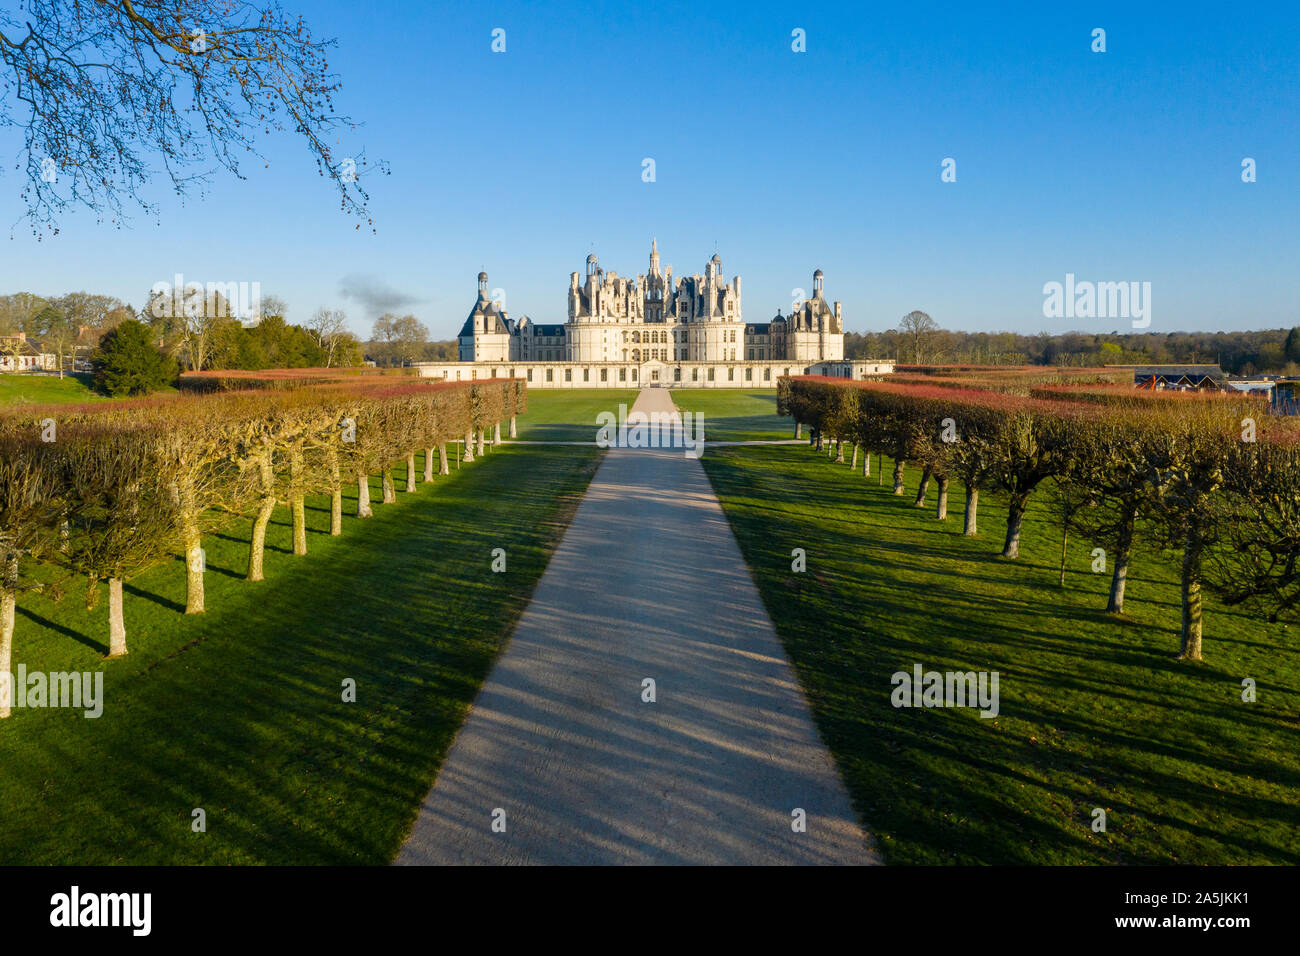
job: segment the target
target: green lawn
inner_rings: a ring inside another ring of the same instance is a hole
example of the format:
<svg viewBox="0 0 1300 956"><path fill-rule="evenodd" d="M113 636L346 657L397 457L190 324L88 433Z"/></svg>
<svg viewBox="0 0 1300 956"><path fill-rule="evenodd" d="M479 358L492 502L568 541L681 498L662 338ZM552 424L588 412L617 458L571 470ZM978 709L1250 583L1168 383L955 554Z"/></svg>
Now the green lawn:
<svg viewBox="0 0 1300 956"><path fill-rule="evenodd" d="M102 400L89 386L90 376L83 374L67 374L61 379L56 376L36 375L25 373L0 373L0 407L10 405L84 402Z"/></svg>
<svg viewBox="0 0 1300 956"><path fill-rule="evenodd" d="M897 864L1300 863L1300 664L1295 633L1207 603L1204 664L1177 663L1178 592L1170 563L1142 547L1131 571L1124 618L1103 614L1109 575L1091 573L1091 544L1071 543L1066 587L1058 588L1059 538L1039 498L1027 517L1020 561L999 558L1006 509L990 494L981 500L979 538L960 536L964 494L954 488L946 523L914 507L916 469L905 498L827 459L801 446L713 449L703 459L773 619L809 696L820 731L836 756L863 822L877 837L888 862ZM998 670L1002 714L985 720L974 709L894 709L890 676L916 664L938 671ZM1243 704L1241 681L1248 676L1258 683L1258 702ZM807 572L791 573L793 548L806 549ZM1107 833L1091 831L1093 808L1107 811Z"/></svg>
<svg viewBox="0 0 1300 956"><path fill-rule="evenodd" d="M0 725L0 864L384 864L396 853L475 694L521 612L599 459L595 448L505 447L388 506L376 503L372 520L346 518L341 538L328 537L328 501L309 501L309 555L293 557L287 515L279 510L267 536L266 582L245 583L247 522L204 539L208 612L184 617L184 572L179 559L128 582L125 608L130 654L106 662L107 598L89 613L75 581L61 602L26 594L19 602L14 662L35 670L103 670L106 701L103 716L90 720L71 710L18 710ZM491 573L492 548L506 549L507 572ZM207 833L190 832L193 808L206 810ZM343 679L356 680L357 703L342 702ZM381 501L378 478L372 481L372 501Z"/></svg>
<svg viewBox="0 0 1300 956"><path fill-rule="evenodd" d="M731 441L789 439L794 438L792 420L776 415L776 390L704 389L674 389L670 393L679 410L704 414L705 438L710 441Z"/></svg>
<svg viewBox="0 0 1300 956"><path fill-rule="evenodd" d="M630 410L640 391L634 389L529 389L528 394L528 412L517 420L518 439L522 440L595 442L597 430L597 415L603 411L618 415L620 402Z"/></svg>

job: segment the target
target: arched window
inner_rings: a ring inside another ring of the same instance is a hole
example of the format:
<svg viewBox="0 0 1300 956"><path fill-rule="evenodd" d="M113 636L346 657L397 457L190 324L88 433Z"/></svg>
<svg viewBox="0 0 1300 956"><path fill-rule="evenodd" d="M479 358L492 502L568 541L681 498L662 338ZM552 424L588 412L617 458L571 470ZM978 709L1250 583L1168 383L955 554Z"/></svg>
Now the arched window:
<svg viewBox="0 0 1300 956"><path fill-rule="evenodd" d="M632 349L632 362L640 362L640 349Z"/></svg>
<svg viewBox="0 0 1300 956"><path fill-rule="evenodd" d="M632 331L632 342L639 344L641 340L639 331Z"/></svg>

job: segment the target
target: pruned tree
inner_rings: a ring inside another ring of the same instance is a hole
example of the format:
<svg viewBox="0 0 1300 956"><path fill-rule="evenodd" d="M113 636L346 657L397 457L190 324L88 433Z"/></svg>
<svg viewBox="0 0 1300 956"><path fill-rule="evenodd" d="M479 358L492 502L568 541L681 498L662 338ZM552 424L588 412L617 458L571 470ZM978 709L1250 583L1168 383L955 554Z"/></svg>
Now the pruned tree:
<svg viewBox="0 0 1300 956"><path fill-rule="evenodd" d="M1061 421L1052 414L1014 407L1009 409L990 446L993 455L991 471L992 483L1008 495L1008 516L1002 557L1010 559L1018 558L1023 521L1030 495L1045 480L1063 472L1065 462L1060 442L1063 430Z"/></svg>
<svg viewBox="0 0 1300 956"><path fill-rule="evenodd" d="M1235 408L1206 406L1196 411L1170 417L1164 427L1145 432L1143 445L1152 493L1142 500L1142 512L1163 548L1180 556L1181 623L1179 659L1202 660L1203 628L1202 588L1205 582L1204 565L1207 552L1217 543L1224 526L1223 500L1219 492L1223 485L1227 455L1238 439Z"/></svg>
<svg viewBox="0 0 1300 956"><path fill-rule="evenodd" d="M62 514L61 486L53 454L53 444L42 440L42 430L38 422L0 423L0 718L9 717L12 704L12 659L17 598L24 585L19 573L24 558L37 558L50 543Z"/></svg>
<svg viewBox="0 0 1300 956"><path fill-rule="evenodd" d="M1228 605L1243 605L1263 614L1270 622L1300 620L1300 493L1300 431L1294 419L1272 419L1254 442L1238 441L1226 447L1223 489L1223 519L1219 526L1222 545L1207 553L1206 582Z"/></svg>
<svg viewBox="0 0 1300 956"><path fill-rule="evenodd" d="M1110 565L1111 583L1108 594L1107 613L1123 613L1128 573L1137 531L1138 516L1145 497L1153 491L1142 437L1146 430L1165 427L1164 417L1150 410L1131 408L1108 410L1105 414L1077 421L1067 436L1066 475L1082 490L1079 505L1064 516L1069 527L1086 540L1101 545Z"/></svg>
<svg viewBox="0 0 1300 956"><path fill-rule="evenodd" d="M99 581L107 581L109 594L109 657L127 653L122 584L165 558L169 554L170 532L176 521L176 500L167 487L156 456L159 448L157 424L138 418L131 420L99 420L108 416L85 416L62 427L58 443L62 484L68 496L67 518L69 531L67 546L56 555L63 565L88 578L88 604L94 603Z"/></svg>
<svg viewBox="0 0 1300 956"><path fill-rule="evenodd" d="M181 553L186 567L187 581L185 614L198 614L206 611L204 577L207 565L201 544L203 534L239 511L238 465L229 456L232 433L237 427L237 418L231 411L230 402L221 398L194 398L189 396L151 408L150 421L158 423L152 434L151 458L173 501L175 519L169 537L175 550Z"/></svg>
<svg viewBox="0 0 1300 956"><path fill-rule="evenodd" d="M980 490L989 486L994 473L996 424L997 417L986 408L968 405L959 410L960 417L957 421L957 440L951 454L950 461L953 472L962 479L965 492L963 519L963 536L973 537L978 535L978 510Z"/></svg>

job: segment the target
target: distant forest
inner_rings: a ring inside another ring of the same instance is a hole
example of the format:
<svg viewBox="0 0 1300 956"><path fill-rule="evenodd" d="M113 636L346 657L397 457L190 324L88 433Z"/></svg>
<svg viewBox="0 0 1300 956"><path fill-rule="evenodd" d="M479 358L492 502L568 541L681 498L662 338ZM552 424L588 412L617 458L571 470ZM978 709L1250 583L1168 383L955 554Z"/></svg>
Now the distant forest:
<svg viewBox="0 0 1300 956"><path fill-rule="evenodd" d="M845 358L861 359L882 358L917 364L960 364L1098 366L1110 364L1219 364L1228 374L1300 374L1300 328L1234 332L1180 332L1141 334L1089 334L1075 333L1023 335L1008 332L996 333L959 332L935 328L918 335L913 331L894 330L845 334Z"/></svg>
<svg viewBox="0 0 1300 956"><path fill-rule="evenodd" d="M265 296L261 304L262 322L252 329L231 318L207 318L223 314L219 299L204 302L199 310L183 310L179 298L169 318L157 318L152 299L139 311L112 296L76 292L52 298L23 292L0 296L0 338L21 331L64 357L96 346L104 334L126 318L138 318L151 327L162 349L187 368L254 368L313 365L353 365L369 359L381 365L400 365L416 361L456 361L457 339L431 340L427 327L414 316L384 315L375 320L369 341L347 332L345 313L321 308L302 325L286 323L287 305L276 296ZM1300 376L1300 327L1256 331L1086 334L1074 333L1024 335L1007 332L964 332L941 329L926 313L914 312L905 317L897 330L845 334L846 359L891 359L908 364L958 364L1096 366L1111 364L1219 364L1228 374L1276 374Z"/></svg>

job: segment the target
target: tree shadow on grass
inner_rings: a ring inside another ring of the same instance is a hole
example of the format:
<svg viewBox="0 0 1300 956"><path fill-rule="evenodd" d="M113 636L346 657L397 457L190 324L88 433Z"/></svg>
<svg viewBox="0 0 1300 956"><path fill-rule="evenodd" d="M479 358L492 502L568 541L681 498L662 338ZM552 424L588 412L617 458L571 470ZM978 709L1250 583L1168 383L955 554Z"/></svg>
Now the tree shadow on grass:
<svg viewBox="0 0 1300 956"><path fill-rule="evenodd" d="M226 533L221 531L213 531L205 535L238 544L247 547L249 541L248 537ZM279 546L268 541L264 543L264 551L269 552L274 552L282 554L292 554L292 549Z"/></svg>
<svg viewBox="0 0 1300 956"><path fill-rule="evenodd" d="M884 488L861 489L787 451L749 449L704 461L739 541L866 823L887 833L890 861L992 863L1297 863L1295 828L1300 769L1287 742L1295 729L1293 659L1257 619L1212 604L1206 611L1218 649L1206 663L1177 662L1177 579L1166 558L1143 552L1143 587L1129 591L1129 613L1120 618L1104 613L1105 591L1077 573L1059 590L1049 523L1040 518L1042 502L1031 500L1021 562L1000 560L987 533L988 553L955 539L940 549L930 519ZM1001 714L991 721L953 709L899 710L889 704L890 675L919 661L927 670L999 670L1003 677ZM1247 707L1238 702L1240 671L1269 686L1268 704ZM792 541L808 549L810 575L789 575L789 555L776 543ZM1091 834L1089 814L1098 805L1112 814L1110 836ZM995 498L987 527L1000 517Z"/></svg>
<svg viewBox="0 0 1300 956"><path fill-rule="evenodd" d="M0 859L11 862L148 863L385 863L399 846L468 707L541 572L561 527L556 515L586 484L597 456L583 449L530 450L493 456L448 480L448 495L407 495L399 508L376 509L375 519L345 524L345 538L325 543L302 559L268 559L266 582L252 587L219 576L210 591L208 613L155 629L159 640L147 651L115 663L113 719L77 723L69 730L48 722L23 737L0 785L8 813L0 834ZM48 775L48 754L56 754L69 782L40 802L28 798ZM198 805L220 821L203 841L192 840L189 814ZM509 549L510 573L492 575L484 558L495 545ZM127 593L179 612L184 606L128 584ZM181 590L169 562L147 586ZM341 700L342 679L357 680L357 703Z"/></svg>
<svg viewBox="0 0 1300 956"><path fill-rule="evenodd" d="M185 605L138 587L128 582L123 582L123 588L124 592L150 601L164 608L182 613L185 611Z"/></svg>
<svg viewBox="0 0 1300 956"><path fill-rule="evenodd" d="M41 616L19 603L16 608L17 613L34 623L70 638L99 654L106 655L109 649L107 645L99 642L73 629Z"/></svg>

